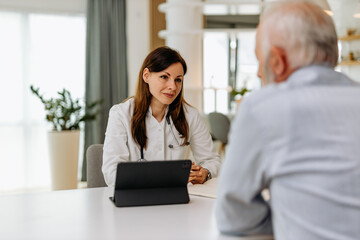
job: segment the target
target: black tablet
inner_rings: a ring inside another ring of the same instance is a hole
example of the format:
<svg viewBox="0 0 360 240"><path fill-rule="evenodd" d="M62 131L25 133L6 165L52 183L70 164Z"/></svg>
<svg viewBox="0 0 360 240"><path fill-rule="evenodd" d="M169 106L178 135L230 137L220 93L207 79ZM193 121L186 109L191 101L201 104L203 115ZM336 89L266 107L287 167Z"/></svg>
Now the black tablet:
<svg viewBox="0 0 360 240"><path fill-rule="evenodd" d="M120 207L131 206L157 205L166 204L172 204L189 203L189 198L187 185L192 163L190 160L171 160L169 161L156 161L134 162L122 162L118 164L117 168L115 188L113 200L116 206Z"/></svg>

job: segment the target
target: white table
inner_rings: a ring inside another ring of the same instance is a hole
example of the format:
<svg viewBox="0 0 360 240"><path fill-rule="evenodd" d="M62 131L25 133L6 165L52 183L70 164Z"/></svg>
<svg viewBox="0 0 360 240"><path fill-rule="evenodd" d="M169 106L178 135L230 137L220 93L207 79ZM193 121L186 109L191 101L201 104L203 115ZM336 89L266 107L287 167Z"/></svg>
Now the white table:
<svg viewBox="0 0 360 240"><path fill-rule="evenodd" d="M114 193L108 188L95 188L91 189L84 189L13 195L0 196L0 239L9 240L15 239L28 240L53 240L60 239L65 240L72 239L83 240L132 239L159 240L163 239L169 240L176 239L187 240L193 239L200 240L204 239L209 240L215 239L220 240L247 239L258 240L273 239L265 236L253 238L228 237L219 234L214 220L213 211L215 199L194 196L190 196L190 204L152 206L118 208L108 199Z"/></svg>

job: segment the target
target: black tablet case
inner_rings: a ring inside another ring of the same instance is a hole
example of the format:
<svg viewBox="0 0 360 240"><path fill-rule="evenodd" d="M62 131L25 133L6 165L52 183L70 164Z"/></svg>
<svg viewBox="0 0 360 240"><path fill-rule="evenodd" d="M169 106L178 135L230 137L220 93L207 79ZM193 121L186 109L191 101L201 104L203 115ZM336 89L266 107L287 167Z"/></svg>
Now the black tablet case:
<svg viewBox="0 0 360 240"><path fill-rule="evenodd" d="M113 201L117 207L156 205L189 203L189 198L187 186L188 179L192 164L190 160L172 160L170 161L157 161L135 162L122 162L118 164L117 169L115 188Z"/></svg>

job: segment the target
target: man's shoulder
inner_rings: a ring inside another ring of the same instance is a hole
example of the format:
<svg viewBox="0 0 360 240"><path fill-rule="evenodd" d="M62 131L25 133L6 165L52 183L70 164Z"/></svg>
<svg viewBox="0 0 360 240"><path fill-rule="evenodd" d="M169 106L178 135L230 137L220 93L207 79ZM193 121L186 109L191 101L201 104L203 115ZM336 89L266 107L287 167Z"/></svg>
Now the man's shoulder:
<svg viewBox="0 0 360 240"><path fill-rule="evenodd" d="M264 87L260 89L255 91L244 98L244 99L241 103L241 105L245 105L250 107L253 108L259 105L261 105L267 103L273 99L273 98L277 98L277 97L282 94L280 93L286 89L286 86L282 84L272 84Z"/></svg>
<svg viewBox="0 0 360 240"><path fill-rule="evenodd" d="M344 74L336 71L328 67L319 65L312 65L314 66L309 66L299 69L292 74L285 82L272 84L268 85L246 97L244 100L248 106L255 107L259 105L279 103L282 106L290 100L295 100L297 101L302 100L297 98L295 93L301 94L300 93L306 90L312 89L315 91L321 91L323 95L326 91L330 93L330 89L341 87L349 87L353 89L356 87L360 90L360 83L353 80Z"/></svg>
<svg viewBox="0 0 360 240"><path fill-rule="evenodd" d="M338 86L360 86L359 83L350 78L345 74L341 72L336 71L332 68L326 65L312 65L306 66L296 70L293 74L290 75L287 81L286 81L291 88L297 88L319 86L329 87Z"/></svg>

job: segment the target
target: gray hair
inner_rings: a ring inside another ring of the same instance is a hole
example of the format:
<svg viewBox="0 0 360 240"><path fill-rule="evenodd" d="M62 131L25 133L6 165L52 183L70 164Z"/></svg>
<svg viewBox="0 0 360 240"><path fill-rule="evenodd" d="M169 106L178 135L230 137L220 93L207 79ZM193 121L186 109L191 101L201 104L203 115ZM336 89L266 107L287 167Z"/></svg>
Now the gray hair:
<svg viewBox="0 0 360 240"><path fill-rule="evenodd" d="M275 4L262 15L259 29L261 38L261 48L266 60L268 57L271 46L277 46L283 48L286 52L290 66L294 69L308 65L326 63L333 67L337 65L338 55L337 35L332 18L328 15L319 7L310 3L294 1L290 1Z"/></svg>

